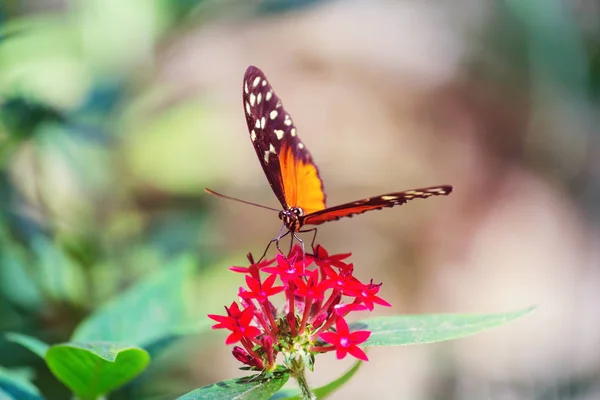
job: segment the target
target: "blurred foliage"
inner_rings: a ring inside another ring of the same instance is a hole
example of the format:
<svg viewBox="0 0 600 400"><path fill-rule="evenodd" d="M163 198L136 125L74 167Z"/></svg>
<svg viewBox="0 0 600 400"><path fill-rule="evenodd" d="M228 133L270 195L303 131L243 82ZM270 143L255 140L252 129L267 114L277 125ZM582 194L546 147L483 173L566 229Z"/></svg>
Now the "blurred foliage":
<svg viewBox="0 0 600 400"><path fill-rule="evenodd" d="M3 2L0 47L0 274L0 331L17 331L50 343L66 343L81 320L144 275L153 273L163 286L151 283L122 299L106 304L76 331L74 338L79 341L118 339L159 350L174 340L159 330L181 328L180 320L192 310L205 312L210 305L197 307L202 300L190 289L183 291L181 278L189 279L190 268L209 265L216 259L207 243L206 209L198 195L206 174L202 171L174 186L170 167L180 159L174 153L147 173L132 172L132 157L139 157L136 149L160 152L160 146L148 149L145 134L160 144L179 128L202 115L203 105L195 101L175 104L160 111L147 101L157 90L151 79L156 47L205 2L199 0L126 2L97 0L73 3L69 9L45 10L43 4ZM7 367L30 365L36 369L31 376L48 398L66 398L66 390L33 355L6 341L3 334L0 338L0 365ZM19 383L8 372L2 374L2 391L24 399L29 384ZM194 324L200 324L204 317L194 312ZM133 315L119 315L117 310L135 310ZM134 328L147 339L135 337ZM126 332L118 331L123 326L130 326Z"/></svg>
<svg viewBox="0 0 600 400"><path fill-rule="evenodd" d="M202 129L210 128L210 118L203 95L165 106L161 104L169 89L157 86L152 77L157 47L180 31L239 7L246 12L251 8L301 6L303 1L253 2L197 0L153 1L88 0L76 2L0 2L0 332L15 331L49 344L112 340L138 345L153 354L167 348L178 336L202 329L205 314L219 305L223 297L214 281L222 276L210 270L220 255L212 253L207 211L200 192L215 173L201 164L190 169L190 159L198 159L197 148L187 148L177 136L193 134L203 153L209 144L202 141ZM29 364L35 369L29 376L48 398L66 398L66 391L37 358L0 335L0 366L10 368ZM29 390L27 383L17 383L7 370L1 374L0 394ZM117 296L147 274L152 277L121 296ZM218 299L209 303L201 290ZM194 269L203 279L195 280L190 274Z"/></svg>

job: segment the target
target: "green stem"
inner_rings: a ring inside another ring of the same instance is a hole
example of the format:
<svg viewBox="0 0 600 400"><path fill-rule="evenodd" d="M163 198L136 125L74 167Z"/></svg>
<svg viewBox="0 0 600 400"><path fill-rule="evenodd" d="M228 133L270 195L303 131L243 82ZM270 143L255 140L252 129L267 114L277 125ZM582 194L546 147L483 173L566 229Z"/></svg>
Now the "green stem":
<svg viewBox="0 0 600 400"><path fill-rule="evenodd" d="M293 368L291 370L291 374L296 380L301 390L303 400L315 400L317 399L316 395L312 393L305 376L305 367L303 361L292 361Z"/></svg>

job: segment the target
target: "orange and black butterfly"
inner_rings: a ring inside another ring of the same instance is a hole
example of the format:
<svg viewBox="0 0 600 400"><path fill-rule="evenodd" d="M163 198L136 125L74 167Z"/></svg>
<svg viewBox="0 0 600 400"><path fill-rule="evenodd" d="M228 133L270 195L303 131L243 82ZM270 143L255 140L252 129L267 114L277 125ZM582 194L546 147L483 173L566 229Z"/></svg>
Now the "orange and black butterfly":
<svg viewBox="0 0 600 400"><path fill-rule="evenodd" d="M283 227L276 241L291 232L293 236L306 225L317 225L370 211L403 204L412 199L451 194L453 187L449 185L443 185L385 194L359 200L328 208L322 181L315 163L306 147L299 137L290 115L284 108L281 101L260 69L250 65L245 72L242 91L243 105L251 141L270 186L283 208L278 214L288 232L282 235ZM254 205L256 204L222 195L205 188L208 193ZM264 208L272 208L258 205Z"/></svg>

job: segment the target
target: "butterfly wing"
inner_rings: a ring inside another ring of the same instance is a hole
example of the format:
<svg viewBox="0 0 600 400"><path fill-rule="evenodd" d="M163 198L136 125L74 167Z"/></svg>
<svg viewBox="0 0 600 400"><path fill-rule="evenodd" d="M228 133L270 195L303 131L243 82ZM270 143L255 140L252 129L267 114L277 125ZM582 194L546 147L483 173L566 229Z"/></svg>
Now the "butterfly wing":
<svg viewBox="0 0 600 400"><path fill-rule="evenodd" d="M379 210L388 207L405 204L407 201L418 198L425 199L432 196L448 195L452 192L453 187L449 185L431 187L416 189L400 192L391 193L378 196L340 205L322 210L301 217L301 225L318 225L330 221L359 214L373 210Z"/></svg>
<svg viewBox="0 0 600 400"><path fill-rule="evenodd" d="M307 214L325 209L325 197L322 181L310 154L298 136L296 129L289 114L285 110L280 99L273 90L262 71L251 65L245 72L243 86L243 104L250 137L263 170L274 193L284 208L299 207Z"/></svg>

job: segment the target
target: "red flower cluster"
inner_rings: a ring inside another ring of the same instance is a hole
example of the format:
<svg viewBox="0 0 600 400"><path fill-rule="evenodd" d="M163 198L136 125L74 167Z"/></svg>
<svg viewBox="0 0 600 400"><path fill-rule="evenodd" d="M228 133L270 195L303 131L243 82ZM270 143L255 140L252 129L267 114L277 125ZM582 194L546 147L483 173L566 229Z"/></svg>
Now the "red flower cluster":
<svg viewBox="0 0 600 400"><path fill-rule="evenodd" d="M230 267L232 271L246 274L246 287L239 288L239 301L243 309L235 302L226 308L227 316L208 315L217 322L212 329L227 329L231 332L226 341L226 345L240 342L243 347L235 346L232 353L238 360L254 369L263 370L274 370L277 354L282 353L287 363L300 357L312 369L313 354L335 350L339 360L349 354L361 360L367 360L366 354L358 346L369 338L371 331L351 331L344 318L352 311L373 310L375 304L391 306L377 295L382 284L362 283L353 274L353 265L344 262L351 254L329 255L323 247L317 246L314 254L303 254L301 247L295 246L287 257L280 254L274 259L255 263L250 253L248 256L250 267ZM278 312L271 301L274 296L281 293L285 295L285 306ZM277 284L278 277L281 285Z"/></svg>

